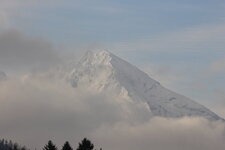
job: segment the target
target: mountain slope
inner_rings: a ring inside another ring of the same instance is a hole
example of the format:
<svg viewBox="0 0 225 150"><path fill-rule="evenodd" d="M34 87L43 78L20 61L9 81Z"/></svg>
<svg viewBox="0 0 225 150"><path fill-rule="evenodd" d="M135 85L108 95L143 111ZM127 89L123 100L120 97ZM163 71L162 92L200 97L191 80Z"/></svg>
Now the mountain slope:
<svg viewBox="0 0 225 150"><path fill-rule="evenodd" d="M160 85L160 83L151 78L145 73L140 70L136 67L123 60L111 53L107 51L99 51L95 52L87 52L85 56L84 56L73 70L69 77L70 82L73 87L84 87L99 93L104 92L109 92L117 94L120 98L128 99L137 103L147 103L149 111L151 115L165 117L174 118L186 116L199 116L204 117L211 120L218 120L222 119L214 113L205 107L184 96L178 94L167 89Z"/></svg>

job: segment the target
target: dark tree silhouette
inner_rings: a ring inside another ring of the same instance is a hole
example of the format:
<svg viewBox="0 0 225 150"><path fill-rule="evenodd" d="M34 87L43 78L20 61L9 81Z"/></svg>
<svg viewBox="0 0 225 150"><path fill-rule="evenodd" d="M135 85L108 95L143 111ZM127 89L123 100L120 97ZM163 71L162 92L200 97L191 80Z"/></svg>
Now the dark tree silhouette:
<svg viewBox="0 0 225 150"><path fill-rule="evenodd" d="M0 138L0 150L30 150L28 149L24 146L23 147L18 144L13 142L10 140L8 141L3 139L1 140ZM94 144L92 144L92 142L86 138L84 138L79 144L78 148L75 150L93 150L94 148ZM57 148L54 143L50 140L49 139L48 144L46 144L42 150L57 150ZM66 141L62 147L62 150L73 150L73 149L70 145L68 141ZM102 148L99 149L102 150Z"/></svg>
<svg viewBox="0 0 225 150"><path fill-rule="evenodd" d="M11 141L7 142L9 141L3 139L1 140L0 141L0 150L29 150L25 147L22 147L16 143L14 143Z"/></svg>
<svg viewBox="0 0 225 150"><path fill-rule="evenodd" d="M51 140L49 140L47 145L42 149L45 150L57 150L57 147L53 144Z"/></svg>
<svg viewBox="0 0 225 150"><path fill-rule="evenodd" d="M15 143L13 146L13 150L19 150L19 148L18 144Z"/></svg>
<svg viewBox="0 0 225 150"><path fill-rule="evenodd" d="M73 150L68 141L66 141L62 148L62 150Z"/></svg>
<svg viewBox="0 0 225 150"><path fill-rule="evenodd" d="M94 146L91 142L91 141L86 138L84 138L80 144L79 142L79 148L78 146L77 150L93 150Z"/></svg>

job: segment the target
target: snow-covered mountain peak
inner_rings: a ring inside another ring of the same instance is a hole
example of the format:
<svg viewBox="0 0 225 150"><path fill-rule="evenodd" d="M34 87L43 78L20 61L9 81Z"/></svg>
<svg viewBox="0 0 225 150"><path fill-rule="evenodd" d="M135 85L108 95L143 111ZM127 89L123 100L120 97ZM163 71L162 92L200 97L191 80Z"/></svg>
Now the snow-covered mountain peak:
<svg viewBox="0 0 225 150"><path fill-rule="evenodd" d="M217 120L222 119L211 111L203 106L186 97L171 91L161 86L159 82L151 78L145 73L134 66L111 53L107 51L103 50L104 51L91 51L87 52L83 58L79 62L76 67L72 70L69 76L69 80L72 86L76 88L78 87L82 87L89 90L100 93L112 93L122 99L128 99L136 104L140 103L144 105L147 105L150 113L149 114L154 116L169 117L175 118L179 117L188 116L199 116L207 118L211 120Z"/></svg>
<svg viewBox="0 0 225 150"><path fill-rule="evenodd" d="M78 63L76 67L73 69L69 79L73 87L85 87L89 89L94 90L99 92L103 90L104 87L105 89L107 85L115 85L115 82L114 84L110 83L113 82L112 75L113 77L114 69L111 63L112 58L110 53L106 51L88 51L82 58Z"/></svg>
<svg viewBox="0 0 225 150"><path fill-rule="evenodd" d="M105 50L102 50L98 51L88 51L84 56L80 62L81 63L83 63L85 65L110 65L110 62L112 58L111 53Z"/></svg>
<svg viewBox="0 0 225 150"><path fill-rule="evenodd" d="M111 53L102 49L101 51L88 51L80 61L77 66L72 72L71 78L72 84L75 88L78 85L83 86L87 85L88 87L92 87L100 91L105 90L112 90L121 91L123 89L129 90L131 95L136 92L142 93L142 92L147 90L155 85L159 85L159 83L151 78L145 73L140 70L136 67L123 60ZM135 100L142 100L142 98L135 98Z"/></svg>

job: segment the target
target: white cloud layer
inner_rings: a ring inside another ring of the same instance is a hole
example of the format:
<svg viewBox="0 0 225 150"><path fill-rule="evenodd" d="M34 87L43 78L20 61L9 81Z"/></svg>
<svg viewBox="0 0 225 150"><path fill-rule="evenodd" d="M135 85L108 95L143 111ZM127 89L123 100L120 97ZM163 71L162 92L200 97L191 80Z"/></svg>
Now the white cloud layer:
<svg viewBox="0 0 225 150"><path fill-rule="evenodd" d="M144 109L140 109L128 101L119 100L113 95L108 94L104 95L95 94L84 89L75 89L58 77L59 71L53 67L50 71L44 72L45 71L33 72L31 74L18 76L14 78L10 77L0 82L0 137L11 139L32 148L41 148L50 138L60 146L68 139L75 148L82 137L90 137L97 147L103 147L103 149L114 150L122 149L124 150L149 149L160 150L165 149L170 150L210 150L214 148L218 150L224 149L225 131L225 125L221 122L210 122L202 118L187 118L175 119L155 118L149 121L149 117ZM14 70L24 68L29 68L38 67L43 68L55 66L56 63L60 62L59 55L54 51L54 47L47 41L37 38L27 36L17 31L9 30L0 34L0 64ZM171 84L177 80L177 75L168 68L160 68L152 66L150 72L153 72L160 79L164 79L167 83L169 75L169 80L173 80Z"/></svg>
<svg viewBox="0 0 225 150"><path fill-rule="evenodd" d="M102 142L107 149L108 147L112 150L116 150L120 149L127 150L147 149L162 150L181 150L207 150L216 149L221 150L225 148L224 140L225 136L224 124L220 122L211 123L206 120L202 118L190 118L172 119L158 118L154 118L148 122L138 126L134 126L124 123L111 127L103 127L97 130L95 134L98 140Z"/></svg>
<svg viewBox="0 0 225 150"><path fill-rule="evenodd" d="M6 138L14 140L31 147L41 148L50 139L57 143L58 147L62 145L64 141L69 140L75 148L82 137L87 137L91 138L97 147L103 147L103 149L113 150L124 149L122 150L150 149L159 150L163 149L172 150L210 150L214 148L218 150L223 150L225 146L224 142L225 138L225 124L221 122L210 122L202 118L187 118L175 119L155 118L151 120L147 119L139 119L145 112L138 110L128 102L123 102L122 106L119 100L112 95L100 95L92 93L83 89L75 89L65 82L56 78L39 76L33 76L27 75L19 78L9 79L0 83L0 136Z"/></svg>
<svg viewBox="0 0 225 150"><path fill-rule="evenodd" d="M50 139L57 143L58 147L62 145L64 141L69 140L75 146L84 136L91 137L98 147L102 147L109 150L135 150L139 149L170 150L224 150L225 146L225 125L221 122L209 122L202 118L188 118L174 119L156 118L149 121L146 116L140 119L145 113L144 111L139 111L129 103L124 103L125 107L122 107L118 100L112 95L97 95L85 90L72 88L61 80L54 76L54 72L50 75L37 74L34 76L28 76L16 77L15 79L9 78L0 82L0 137L11 139L31 147L41 148ZM17 31L5 31L6 28L10 28L14 17L20 14L18 10L19 7L35 5L36 0L0 0L0 30L4 30L0 35L0 66L16 70L20 70L23 68L34 68L38 67L45 68L54 65L60 61L58 54L54 52L54 48L49 42L42 39L27 36ZM224 47L225 33L224 24L218 25L201 26L196 28L191 28L173 33L147 38L139 41L122 43L115 45L116 49L128 51L133 50L142 50L158 52L178 52L185 51L192 52L208 50L220 50ZM183 79L177 79L177 74L168 70L153 68L153 72L160 78L171 84ZM211 71L216 72L224 72L225 64L224 58L211 64ZM98 6L91 9L95 11L107 13L117 13L125 10ZM221 101L224 103L224 96ZM49 6L53 6L51 1ZM45 0L42 4L47 2ZM170 73L168 78L168 71Z"/></svg>

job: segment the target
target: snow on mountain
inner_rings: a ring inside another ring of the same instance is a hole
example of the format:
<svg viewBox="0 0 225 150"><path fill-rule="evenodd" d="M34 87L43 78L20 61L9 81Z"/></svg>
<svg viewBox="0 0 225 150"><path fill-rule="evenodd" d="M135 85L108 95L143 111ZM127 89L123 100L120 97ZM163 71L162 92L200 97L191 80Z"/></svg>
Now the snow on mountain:
<svg viewBox="0 0 225 150"><path fill-rule="evenodd" d="M99 51L95 52L89 51L79 62L76 66L72 71L68 78L69 81L74 88L79 87L83 87L99 93L107 93L105 92L115 93L119 97L123 99L129 100L137 104L145 104L148 108L150 115L157 116L172 118L176 118L186 116L197 116L204 117L210 120L218 120L223 119L205 107L186 97L169 90L163 87L160 83L155 80L151 78L145 73L134 66L123 60L111 53L107 51Z"/></svg>

